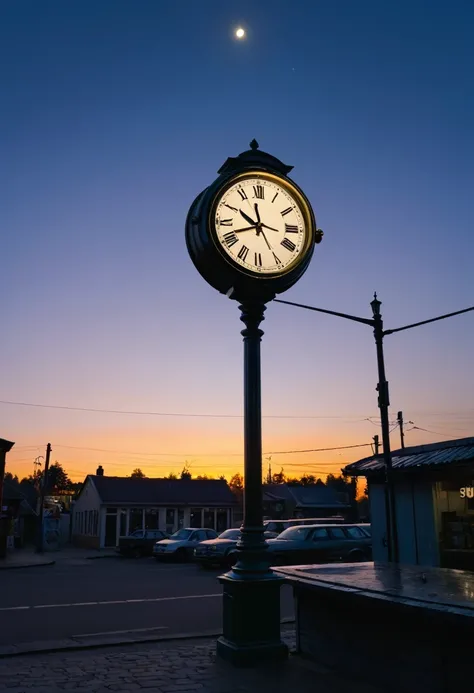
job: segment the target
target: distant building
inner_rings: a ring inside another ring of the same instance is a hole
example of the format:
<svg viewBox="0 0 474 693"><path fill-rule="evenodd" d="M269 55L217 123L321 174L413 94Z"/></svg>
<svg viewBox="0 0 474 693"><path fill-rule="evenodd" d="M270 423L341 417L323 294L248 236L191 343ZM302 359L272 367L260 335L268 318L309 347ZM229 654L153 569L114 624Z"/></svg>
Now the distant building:
<svg viewBox="0 0 474 693"><path fill-rule="evenodd" d="M392 452L392 463L400 563L405 563L474 570L474 437L400 449ZM367 477L372 526L373 556L376 561L387 561L386 511L385 496L385 469L382 455L364 458L347 466L343 473L352 476L363 476Z"/></svg>
<svg viewBox="0 0 474 693"><path fill-rule="evenodd" d="M315 518L349 514L352 507L347 493L337 493L334 489L323 484L297 485L282 483L284 484L265 484L263 488L263 501L264 515L271 519L294 518L299 517L303 518L308 517Z"/></svg>
<svg viewBox="0 0 474 693"><path fill-rule="evenodd" d="M225 480L198 480L150 478L110 477L104 475L103 469L99 467L97 475L88 475L73 508L72 527L72 540L78 546L98 548L118 546L119 539L138 529L161 529L171 534L181 527L206 527L220 532L232 526L234 508L238 504Z"/></svg>

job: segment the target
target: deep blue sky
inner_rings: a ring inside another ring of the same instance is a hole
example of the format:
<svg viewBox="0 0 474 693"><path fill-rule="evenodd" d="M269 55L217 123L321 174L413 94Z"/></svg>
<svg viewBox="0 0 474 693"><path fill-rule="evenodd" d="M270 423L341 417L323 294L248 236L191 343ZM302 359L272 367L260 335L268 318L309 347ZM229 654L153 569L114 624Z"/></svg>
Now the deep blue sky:
<svg viewBox="0 0 474 693"><path fill-rule="evenodd" d="M0 347L1 400L139 411L242 414L241 347L237 306L207 286L190 263L184 243L184 220L194 196L213 181L223 160L246 149L254 136L265 149L295 167L291 175L307 192L325 236L306 275L285 298L367 316L374 289L380 294L387 328L473 305L474 95L473 3L456 1L245 1L3 0L0 9L0 66L1 73L0 148L3 326ZM272 304L264 325L264 414L340 418L264 420L265 450L315 448L368 442L378 429L364 418L377 415L375 354L370 330L358 325ZM9 462L21 473L29 473L37 445L52 441L54 453L78 478L100 462L124 474L139 463L150 474L181 467L186 456L195 470L231 472L242 460L208 453L241 453L241 420L110 415L0 405L2 436L18 442ZM403 408L406 418L436 433L413 430L406 439L413 444L472 434L474 313L387 338L386 353L393 414ZM350 452L274 457L273 464L319 471L363 456L368 448ZM70 450L59 445L169 453L159 458ZM240 23L247 31L246 41L235 41L232 32Z"/></svg>

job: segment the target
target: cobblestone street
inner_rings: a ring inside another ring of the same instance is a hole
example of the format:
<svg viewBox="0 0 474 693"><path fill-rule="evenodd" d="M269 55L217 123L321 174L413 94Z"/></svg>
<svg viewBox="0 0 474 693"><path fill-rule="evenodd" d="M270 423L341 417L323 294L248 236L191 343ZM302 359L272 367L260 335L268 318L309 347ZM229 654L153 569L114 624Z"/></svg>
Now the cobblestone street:
<svg viewBox="0 0 474 693"><path fill-rule="evenodd" d="M261 693L297 690L301 693L313 691L317 687L318 693L345 693L350 685L351 693L382 693L375 689L342 679L323 669L300 661L298 657L290 657L289 661L276 666L264 666L254 669L236 669L232 665L215 659L215 640L196 640L179 645L175 642L162 643L150 646L121 647L107 650L90 650L78 652L17 657L0 661L0 691L11 693L57 693L65 691L78 691L99 693L145 691L152 693L175 693L191 691L202 693ZM285 632L284 638L290 648L294 647L294 632Z"/></svg>

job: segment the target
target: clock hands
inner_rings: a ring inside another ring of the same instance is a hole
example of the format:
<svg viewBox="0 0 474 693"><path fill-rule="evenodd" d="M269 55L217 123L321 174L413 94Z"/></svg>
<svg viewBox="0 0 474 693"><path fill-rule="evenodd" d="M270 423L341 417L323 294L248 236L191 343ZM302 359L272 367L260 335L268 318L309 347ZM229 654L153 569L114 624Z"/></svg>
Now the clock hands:
<svg viewBox="0 0 474 693"><path fill-rule="evenodd" d="M255 211L257 218L257 224L260 225L261 225L261 221L257 203L255 203L254 206Z"/></svg>
<svg viewBox="0 0 474 693"><path fill-rule="evenodd" d="M235 228L234 233L238 233L249 230L254 230L257 228L254 224L254 226L245 227L240 229L236 229Z"/></svg>
<svg viewBox="0 0 474 693"><path fill-rule="evenodd" d="M279 229L277 229L273 227L271 227L263 223L262 222L261 226L274 231L276 232L280 232Z"/></svg>
<svg viewBox="0 0 474 693"><path fill-rule="evenodd" d="M272 251L273 250L271 245L270 245L264 232L263 229L260 229L260 231L270 251Z"/></svg>
<svg viewBox="0 0 474 693"><path fill-rule="evenodd" d="M240 209L240 213L245 220L254 227L257 227L258 223L259 222L255 222L247 215L241 210Z"/></svg>

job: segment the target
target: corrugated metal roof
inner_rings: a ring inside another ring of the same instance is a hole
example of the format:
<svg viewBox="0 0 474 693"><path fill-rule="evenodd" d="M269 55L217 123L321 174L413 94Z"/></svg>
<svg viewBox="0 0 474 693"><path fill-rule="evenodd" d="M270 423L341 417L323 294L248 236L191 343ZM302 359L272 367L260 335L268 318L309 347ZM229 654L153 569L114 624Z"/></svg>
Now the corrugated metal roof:
<svg viewBox="0 0 474 693"><path fill-rule="evenodd" d="M470 462L474 462L474 437L466 438L396 450L392 452L392 469L397 470L415 469L421 467L440 467L448 465L460 465ZM383 455L364 458L345 467L344 472L349 475L368 475L384 470L384 464Z"/></svg>

